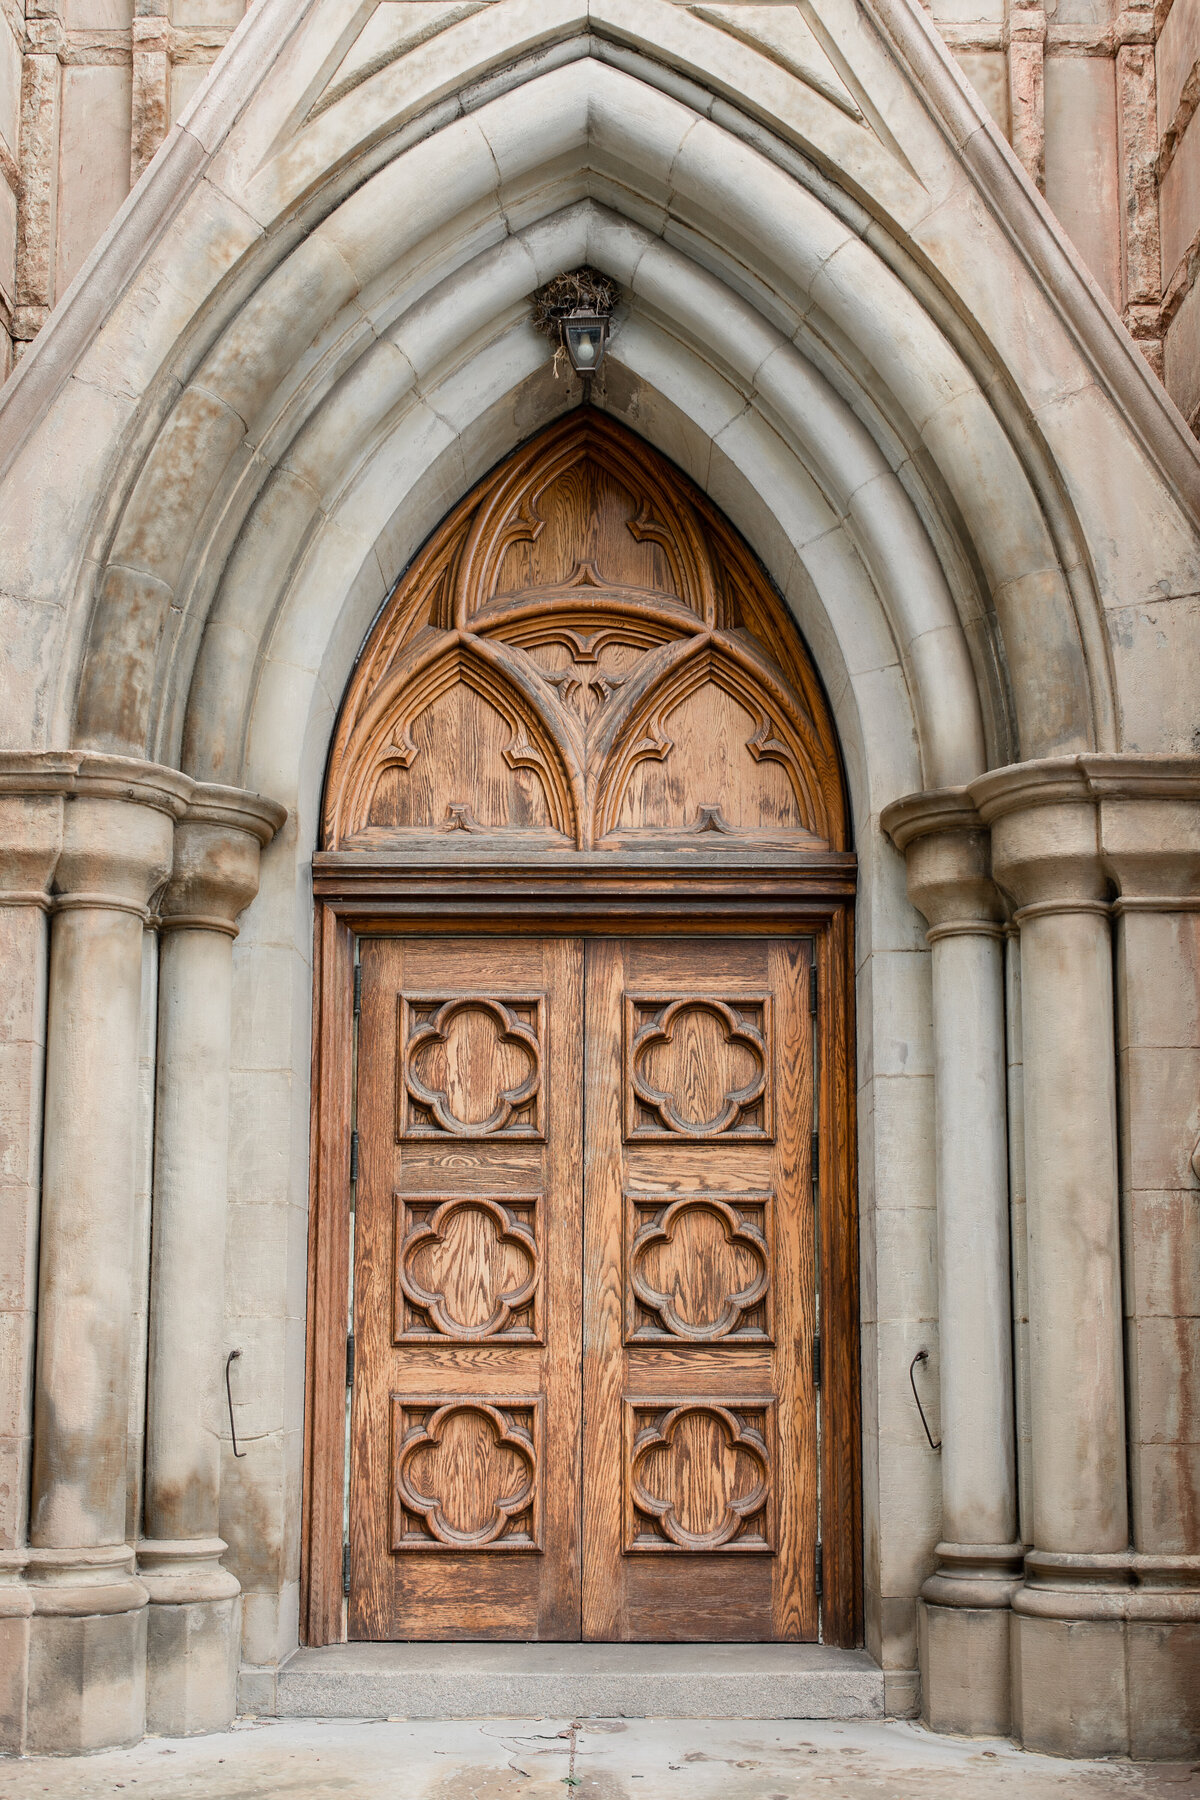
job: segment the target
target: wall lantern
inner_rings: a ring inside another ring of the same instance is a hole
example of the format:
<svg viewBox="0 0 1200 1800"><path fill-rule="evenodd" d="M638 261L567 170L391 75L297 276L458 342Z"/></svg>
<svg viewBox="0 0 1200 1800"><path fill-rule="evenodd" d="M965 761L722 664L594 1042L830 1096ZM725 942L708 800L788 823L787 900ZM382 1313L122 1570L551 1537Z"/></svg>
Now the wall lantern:
<svg viewBox="0 0 1200 1800"><path fill-rule="evenodd" d="M534 296L534 320L536 325L556 346L555 367L557 373L563 359L588 384L604 362L608 343L612 314L619 298L618 284L587 266L570 273L557 277Z"/></svg>

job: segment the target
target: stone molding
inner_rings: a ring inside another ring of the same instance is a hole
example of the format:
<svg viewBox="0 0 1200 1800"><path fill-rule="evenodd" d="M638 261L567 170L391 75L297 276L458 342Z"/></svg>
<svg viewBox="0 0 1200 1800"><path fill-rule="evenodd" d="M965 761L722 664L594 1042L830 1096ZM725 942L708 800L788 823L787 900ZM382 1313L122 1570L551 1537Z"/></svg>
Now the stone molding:
<svg viewBox="0 0 1200 1800"><path fill-rule="evenodd" d="M135 1572L135 1553L131 1546L123 1544L110 1546L58 1548L29 1547L25 1552L25 1576L34 1615L79 1618L136 1612L149 1603L149 1592Z"/></svg>
<svg viewBox="0 0 1200 1800"><path fill-rule="evenodd" d="M1200 756L1119 753L1089 754L1014 765L978 777L967 789L992 836L992 854L999 880L1017 902L1016 922L1047 911L1193 910L1200 887Z"/></svg>
<svg viewBox="0 0 1200 1800"><path fill-rule="evenodd" d="M952 935L1003 936L1007 908L992 878L988 832L965 787L905 797L884 809L880 825L905 856L909 897L928 923L927 941L931 943Z"/></svg>
<svg viewBox="0 0 1200 1800"><path fill-rule="evenodd" d="M159 901L157 914L160 930L207 929L237 936L237 918L257 893L260 852L286 820L287 809L275 802L234 789L210 784L197 784L186 812L176 825L172 873Z"/></svg>
<svg viewBox="0 0 1200 1800"><path fill-rule="evenodd" d="M164 928L203 927L236 934L236 918L256 892L258 855L287 819L287 809L278 802L231 787L199 782L176 769L131 758L83 751L19 752L0 752L0 906L31 906L58 911L86 907L126 909L149 922L152 891L167 881L158 915ZM165 814L175 826L171 868L160 870L142 899L129 890L141 885L134 867L140 852L121 829L106 845L105 808L81 841L67 801L106 801Z"/></svg>
<svg viewBox="0 0 1200 1800"><path fill-rule="evenodd" d="M963 1545L940 1542L935 1548L939 1568L922 1584L921 1597L930 1604L971 1609L1007 1608L1021 1585L1026 1548L1022 1542L999 1545Z"/></svg>
<svg viewBox="0 0 1200 1800"><path fill-rule="evenodd" d="M241 1591L238 1579L219 1562L229 1546L221 1537L178 1541L142 1539L137 1546L137 1565L139 1577L147 1589L151 1603L157 1605L201 1604L236 1599Z"/></svg>
<svg viewBox="0 0 1200 1800"><path fill-rule="evenodd" d="M1200 1621L1200 1555L1149 1555L1131 1550L1112 1553L1055 1553L1033 1550L1027 1554L1025 1581L1013 1598L1013 1611L1024 1616L1068 1620L1132 1620L1163 1623Z"/></svg>

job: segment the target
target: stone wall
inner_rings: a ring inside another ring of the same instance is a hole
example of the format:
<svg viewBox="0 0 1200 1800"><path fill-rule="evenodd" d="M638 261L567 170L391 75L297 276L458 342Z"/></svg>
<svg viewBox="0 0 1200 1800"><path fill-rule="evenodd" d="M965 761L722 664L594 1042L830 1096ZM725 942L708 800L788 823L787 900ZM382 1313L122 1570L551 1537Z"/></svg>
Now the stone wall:
<svg viewBox="0 0 1200 1800"><path fill-rule="evenodd" d="M1200 93L1200 0L1050 0L929 0L930 9L952 51L1158 373L1193 427L1200 418L1200 298L1193 291L1200 260L1200 127L1192 124ZM244 11L249 0L23 0L0 0L0 378L39 328L203 78ZM439 0L383 0L395 14L445 13ZM691 9L731 13L728 6Z"/></svg>
<svg viewBox="0 0 1200 1800"><path fill-rule="evenodd" d="M23 344L34 337L211 66L246 9L246 0L22 0L0 0L0 370L6 375Z"/></svg>
<svg viewBox="0 0 1200 1800"><path fill-rule="evenodd" d="M528 295L553 276L594 263L623 293L594 402L682 467L753 545L810 645L838 724L860 860L856 937L865 1635L889 1707L963 1730L1013 1730L1036 1748L1194 1755L1200 1740L1200 1509L1196 1496L1197 870L1200 866L1200 447L951 67L918 0L673 5L650 0L257 0L190 119L149 171L98 258L0 396L0 1243L14 1247L0 1292L0 1745L68 1750L229 1717L237 1648L243 1706L270 1712L301 1630L314 854L330 737L353 662L399 570L488 468L581 398L532 326ZM1017 122L1021 151L1088 206L1119 189L1117 79L1147 96L1146 43L1068 55L1025 13L1018 32L975 22L961 48ZM263 838L287 809L231 952L225 929L244 902L149 913L201 826ZM1143 186L1106 252L1112 293L1147 275ZM1109 140L1069 110L1054 111L1072 83L1108 94ZM181 1454L201 1468L202 1513L172 1517ZM326 1535L326 1636L338 1637L341 1538ZM1005 1200L1014 1228L1019 1367L1011 1374ZM922 1349L933 1437L925 1437L909 1374ZM189 1105L198 1054L216 1074L206 1114ZM920 862L939 839L953 865L935 881Z"/></svg>

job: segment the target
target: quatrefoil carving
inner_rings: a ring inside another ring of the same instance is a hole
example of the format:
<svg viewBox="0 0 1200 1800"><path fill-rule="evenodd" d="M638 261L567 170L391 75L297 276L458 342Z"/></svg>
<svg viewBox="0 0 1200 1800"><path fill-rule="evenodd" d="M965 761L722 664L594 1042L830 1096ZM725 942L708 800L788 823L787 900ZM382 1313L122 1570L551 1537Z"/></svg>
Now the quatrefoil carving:
<svg viewBox="0 0 1200 1800"><path fill-rule="evenodd" d="M719 1550L766 1551L772 1550L772 1457L769 1443L771 1403L690 1401L679 1402L641 1402L629 1408L628 1550L701 1552Z"/></svg>
<svg viewBox="0 0 1200 1800"><path fill-rule="evenodd" d="M439 1397L421 1400L395 1400L394 1550L434 1549L462 1551L539 1549L541 1536L539 1482L540 1407L537 1401Z"/></svg>
<svg viewBox="0 0 1200 1800"><path fill-rule="evenodd" d="M697 1344L722 1342L770 1342L769 1295L771 1280L771 1196L690 1194L665 1204L661 1197L629 1196L628 1303L628 1342L673 1340Z"/></svg>
<svg viewBox="0 0 1200 1800"><path fill-rule="evenodd" d="M627 1136L631 1138L671 1136L706 1139L729 1135L763 1139L771 1137L770 997L740 998L730 1001L704 995L668 999L626 996L626 1049Z"/></svg>
<svg viewBox="0 0 1200 1800"><path fill-rule="evenodd" d="M411 1137L451 1136L473 1139L501 1136L529 1138L541 1137L539 1106L542 1084L539 1000L457 996L445 999L405 1000L402 1027L402 1059L407 1111L403 1135Z"/></svg>
<svg viewBox="0 0 1200 1800"><path fill-rule="evenodd" d="M540 1296L540 1261L536 1222L538 1202L475 1196L432 1200L397 1197L397 1341L451 1339L461 1342L503 1341L540 1342L537 1313Z"/></svg>

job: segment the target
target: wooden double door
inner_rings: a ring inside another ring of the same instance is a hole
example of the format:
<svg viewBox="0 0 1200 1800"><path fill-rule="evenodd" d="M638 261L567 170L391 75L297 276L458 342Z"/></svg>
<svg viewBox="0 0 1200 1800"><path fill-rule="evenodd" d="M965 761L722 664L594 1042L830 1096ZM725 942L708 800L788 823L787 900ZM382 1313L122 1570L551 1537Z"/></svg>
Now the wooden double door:
<svg viewBox="0 0 1200 1800"><path fill-rule="evenodd" d="M349 1637L359 1639L799 1640L817 1637L818 1427L813 1353L817 1296L812 1162L815 1037L810 995L813 943L809 937L520 937L362 939L357 1093L358 1177L354 1232L355 1371L351 1410Z"/></svg>

